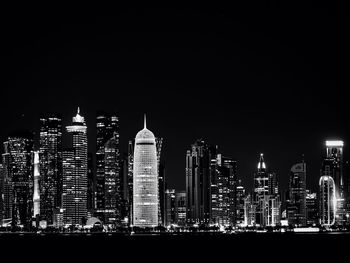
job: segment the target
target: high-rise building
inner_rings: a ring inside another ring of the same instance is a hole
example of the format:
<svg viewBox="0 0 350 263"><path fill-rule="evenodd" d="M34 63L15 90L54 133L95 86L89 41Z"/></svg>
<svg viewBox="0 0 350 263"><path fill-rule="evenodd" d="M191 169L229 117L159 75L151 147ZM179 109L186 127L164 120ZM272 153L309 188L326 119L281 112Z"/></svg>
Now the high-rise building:
<svg viewBox="0 0 350 263"><path fill-rule="evenodd" d="M105 210L111 210L106 208L106 195L105 197L106 192L105 185L106 187L105 164L106 159L105 156L105 145L110 139L114 138L115 153L117 159L118 167L116 171L116 175L118 178L120 174L119 163L120 156L119 149L119 119L117 115L104 112L98 112L96 118L96 171L96 214L102 221L106 221L106 220L110 213Z"/></svg>
<svg viewBox="0 0 350 263"><path fill-rule="evenodd" d="M333 178L329 175L331 171L330 169L332 166L332 160L324 160L323 167L323 174L320 178L319 183L319 212L320 224L324 226L331 226L335 223L337 202L336 195L336 187Z"/></svg>
<svg viewBox="0 0 350 263"><path fill-rule="evenodd" d="M333 174L332 176L335 184L336 190L337 198L343 197L345 188L344 182L343 169L343 150L344 142L342 141L326 141L326 158L334 160L333 161Z"/></svg>
<svg viewBox="0 0 350 263"><path fill-rule="evenodd" d="M245 189L243 185L241 180L238 180L238 183L236 189L236 224L240 226L243 226L244 224L244 203L246 195L245 193Z"/></svg>
<svg viewBox="0 0 350 263"><path fill-rule="evenodd" d="M88 170L87 175L88 179L87 198L87 205L88 213L93 215L94 214L95 206L95 183L94 168L93 163L94 165L93 159L93 155L90 151L88 154Z"/></svg>
<svg viewBox="0 0 350 263"><path fill-rule="evenodd" d="M165 185L165 168L163 163L161 163L161 154L163 143L163 138L159 137L157 138L156 139L157 159L158 179L158 185L159 191L158 195L159 199L159 212L158 210L159 218L159 223L163 225L165 225L165 220L166 222L165 215L166 212L165 207L166 203L165 196L165 190L166 186Z"/></svg>
<svg viewBox="0 0 350 263"><path fill-rule="evenodd" d="M263 155L261 152L260 157L260 161L259 159L257 170L254 175L254 194L253 198L255 209L255 224L263 227L268 226L274 226L279 224L280 218L280 208L281 204L279 191L278 186L277 174L273 172L269 172L264 161Z"/></svg>
<svg viewBox="0 0 350 263"><path fill-rule="evenodd" d="M220 154L217 154L216 160L216 164L215 168L211 166L214 172L210 174L216 178L211 180L215 185L216 193L215 195L212 194L212 202L211 223L228 226L230 225L233 226L236 224L236 197L237 169L237 162L230 158L224 157Z"/></svg>
<svg viewBox="0 0 350 263"><path fill-rule="evenodd" d="M87 163L88 154L87 147L87 127L85 123L84 117L81 116L79 108L75 117L73 117L73 124L67 127L67 132L73 136L73 148L63 151L63 218L64 224L77 224L82 225L86 219L87 215L87 174L88 170Z"/></svg>
<svg viewBox="0 0 350 263"><path fill-rule="evenodd" d="M309 226L315 226L319 224L318 211L319 206L317 200L317 194L315 193L311 193L308 189L306 192L306 225Z"/></svg>
<svg viewBox="0 0 350 263"><path fill-rule="evenodd" d="M185 226L186 224L186 191L176 191L175 194L175 224L177 224L179 226Z"/></svg>
<svg viewBox="0 0 350 263"><path fill-rule="evenodd" d="M5 170L2 164L0 162L0 226L1 226L3 218L4 218L4 186L5 174Z"/></svg>
<svg viewBox="0 0 350 263"><path fill-rule="evenodd" d="M133 223L133 178L134 152L133 141L130 140L128 143L127 162L127 181L126 179L127 185L127 189L126 187L127 193L127 198L126 203L128 206L128 220L130 225L134 224Z"/></svg>
<svg viewBox="0 0 350 263"><path fill-rule="evenodd" d="M296 164L291 167L289 183L289 195L287 207L287 212L288 224L294 226L306 226L306 162Z"/></svg>
<svg viewBox="0 0 350 263"><path fill-rule="evenodd" d="M105 147L104 154L105 158L104 162L105 170L105 174L104 187L105 191L104 196L104 219L106 223L115 223L119 224L123 221L122 214L123 197L122 186L122 181L120 168L119 155L119 141L117 137L113 137L105 143Z"/></svg>
<svg viewBox="0 0 350 263"><path fill-rule="evenodd" d="M256 216L255 215L255 210L256 206L254 204L253 199L251 194L247 194L245 198L244 199L244 222L243 226L251 226L255 225Z"/></svg>
<svg viewBox="0 0 350 263"><path fill-rule="evenodd" d="M40 141L39 146L40 168L40 175L41 175L39 183L40 187L40 215L42 219L47 221L48 225L53 223L53 209L62 207L62 188L63 184L62 169L62 117L58 114L48 114L48 115L40 118Z"/></svg>
<svg viewBox="0 0 350 263"><path fill-rule="evenodd" d="M133 183L133 225L139 227L153 227L158 226L159 220L159 203L158 194L159 190L158 186L157 161L157 154L155 136L146 126L146 117L144 123L144 128L138 132L135 138L134 156Z"/></svg>
<svg viewBox="0 0 350 263"><path fill-rule="evenodd" d="M39 153L40 152L36 151L34 153L34 188L33 199L34 209L33 216L34 218L40 215L40 191L39 187L40 173Z"/></svg>
<svg viewBox="0 0 350 263"><path fill-rule="evenodd" d="M346 221L346 198L345 193L346 193L344 173L343 160L343 150L344 142L339 140L330 140L325 142L326 148L326 155L325 160L328 164L330 169L330 175L333 179L335 184L336 204L336 224L340 225L344 225Z"/></svg>
<svg viewBox="0 0 350 263"><path fill-rule="evenodd" d="M3 169L2 170L3 178L2 182L3 184L2 189L3 209L3 219L10 220L12 220L13 197L13 188L12 179L10 171L11 164L10 163L10 153L6 153L2 154L2 165Z"/></svg>
<svg viewBox="0 0 350 263"><path fill-rule="evenodd" d="M33 210L33 186L34 182L33 177L32 161L33 141L33 133L23 131L17 132L11 134L6 142L4 142L4 151L5 167L7 175L7 182L11 184L7 186L6 191L12 191L12 193L8 193L6 198L10 198L13 200L6 200L7 205L12 204L12 226L19 225L29 226L31 221ZM8 206L7 209L11 209Z"/></svg>
<svg viewBox="0 0 350 263"><path fill-rule="evenodd" d="M176 194L175 189L166 189L165 194L165 221L164 225L166 226L169 226L176 223Z"/></svg>
<svg viewBox="0 0 350 263"><path fill-rule="evenodd" d="M210 168L212 156L216 155L213 147L209 147L203 140L198 140L191 146L191 150L188 150L186 156L186 179L187 217L187 223L191 225L196 224L209 224L211 215L211 183Z"/></svg>

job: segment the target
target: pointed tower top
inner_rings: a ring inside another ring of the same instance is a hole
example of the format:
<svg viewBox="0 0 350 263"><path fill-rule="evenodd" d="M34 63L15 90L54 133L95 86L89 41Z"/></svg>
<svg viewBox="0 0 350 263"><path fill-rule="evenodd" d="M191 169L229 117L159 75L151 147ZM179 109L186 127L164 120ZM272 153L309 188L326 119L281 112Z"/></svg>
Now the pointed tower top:
<svg viewBox="0 0 350 263"><path fill-rule="evenodd" d="M266 166L264 160L263 153L260 154L260 159L258 164L258 168L259 170L262 169L266 169Z"/></svg>
<svg viewBox="0 0 350 263"><path fill-rule="evenodd" d="M73 122L84 123L84 116L83 118L80 114L80 107L78 107L76 116L74 117L73 118Z"/></svg>
<svg viewBox="0 0 350 263"><path fill-rule="evenodd" d="M144 114L144 129L146 129L146 114Z"/></svg>

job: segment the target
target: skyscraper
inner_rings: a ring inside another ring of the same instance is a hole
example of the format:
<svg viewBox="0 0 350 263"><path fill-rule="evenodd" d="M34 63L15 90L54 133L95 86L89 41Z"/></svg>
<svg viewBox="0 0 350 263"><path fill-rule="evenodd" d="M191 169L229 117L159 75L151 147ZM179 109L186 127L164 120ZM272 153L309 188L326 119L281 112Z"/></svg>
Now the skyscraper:
<svg viewBox="0 0 350 263"><path fill-rule="evenodd" d="M157 156L156 143L154 134L146 128L146 117L144 123L144 128L138 132L135 138L133 178L133 225L139 227L153 227L158 226L159 220L159 216L158 212L159 206L158 191Z"/></svg>
<svg viewBox="0 0 350 263"><path fill-rule="evenodd" d="M215 177L215 180L212 179L212 182L215 182L217 192L214 199L212 195L212 208L213 210L211 214L212 216L211 221L220 225L231 226L236 225L236 194L237 172L237 162L230 158L224 157L220 154L217 154L215 167L210 167L215 171L210 174Z"/></svg>
<svg viewBox="0 0 350 263"><path fill-rule="evenodd" d="M254 174L254 191L253 200L255 208L255 224L262 226L274 226L279 224L280 218L280 204L281 206L279 191L278 186L278 182L276 173L268 171L264 160L262 152L260 155L260 161L259 159L257 170Z"/></svg>
<svg viewBox="0 0 350 263"><path fill-rule="evenodd" d="M159 137L160 138L156 138L157 159L158 180L158 185L159 191L158 195L159 201L159 212L158 210L159 216L159 223L163 225L165 224L165 196L165 187L166 189L165 182L165 168L163 164L162 162L161 164L161 154L163 143L163 138Z"/></svg>
<svg viewBox="0 0 350 263"><path fill-rule="evenodd" d="M34 191L33 198L34 208L33 217L39 216L40 214L40 191L39 186L40 174L39 157L39 153L40 152L36 151L34 153Z"/></svg>
<svg viewBox="0 0 350 263"><path fill-rule="evenodd" d="M33 141L33 134L25 131L13 132L8 138L8 141L4 143L6 169L7 169L8 181L11 185L9 185L9 190L14 192L8 194L7 198L11 198L13 200L7 200L8 203L12 203L12 225L19 225L29 226L32 218L33 200L33 186L34 182L33 177L32 161Z"/></svg>
<svg viewBox="0 0 350 263"><path fill-rule="evenodd" d="M175 189L166 189L165 194L165 220L164 224L165 226L169 226L176 223L176 194Z"/></svg>
<svg viewBox="0 0 350 263"><path fill-rule="evenodd" d="M246 196L244 187L242 184L241 180L238 180L238 183L236 189L236 199L237 197L236 206L236 212L237 210L236 217L236 224L239 225L244 225L244 201Z"/></svg>
<svg viewBox="0 0 350 263"><path fill-rule="evenodd" d="M108 217L109 217L106 206L106 191L105 187L106 183L106 179L105 172L106 172L105 165L106 158L105 157L105 145L110 139L114 138L115 155L116 155L118 166L116 171L116 175L118 178L120 174L119 163L120 156L119 149L119 119L117 115L99 111L97 114L96 119L96 172L96 211L99 218L104 221Z"/></svg>
<svg viewBox="0 0 350 263"><path fill-rule="evenodd" d="M175 223L179 226L185 226L186 224L186 191L176 191L175 194Z"/></svg>
<svg viewBox="0 0 350 263"><path fill-rule="evenodd" d="M106 142L105 147L104 154L105 158L104 162L105 170L104 191L105 189L104 198L104 219L106 223L116 223L120 224L122 220L122 182L120 167L119 156L119 139L115 136Z"/></svg>
<svg viewBox="0 0 350 263"><path fill-rule="evenodd" d="M85 123L84 117L81 116L79 108L75 117L73 117L73 124L67 127L67 132L73 136L73 148L64 151L63 154L63 218L64 224L82 224L86 218L87 214L87 154L87 127Z"/></svg>
<svg viewBox="0 0 350 263"><path fill-rule="evenodd" d="M215 156L214 148L207 145L204 140L198 140L191 146L191 150L188 150L186 156L186 187L187 209L187 224L210 224L211 204L211 184L210 167L212 156Z"/></svg>
<svg viewBox="0 0 350 263"><path fill-rule="evenodd" d="M289 224L295 226L306 226L306 162L301 162L303 163L298 163L292 166L290 173L289 188L289 201L287 205L287 216Z"/></svg>
<svg viewBox="0 0 350 263"><path fill-rule="evenodd" d="M3 219L10 220L12 220L13 198L13 188L12 179L10 171L11 164L10 161L10 153L6 152L2 154L2 171L3 179L2 181L3 185L2 189L3 209ZM4 144L5 147L8 144Z"/></svg>
<svg viewBox="0 0 350 263"><path fill-rule="evenodd" d="M344 142L342 141L326 141L326 158L334 160L333 161L333 173L332 177L333 177L336 188L337 199L338 198L340 198L344 196L344 190L345 190L344 186L343 165L343 150Z"/></svg>
<svg viewBox="0 0 350 263"><path fill-rule="evenodd" d="M134 153L133 141L130 140L128 143L127 163L127 181L126 179L127 185L127 198L126 202L128 206L128 216L129 224L133 225L133 179Z"/></svg>
<svg viewBox="0 0 350 263"><path fill-rule="evenodd" d="M322 172L322 176L320 177L319 184L319 212L320 224L324 226L330 226L335 223L336 215L337 202L336 193L336 188L334 180L332 176L329 176L332 174L333 160L331 159L325 159L323 162Z"/></svg>
<svg viewBox="0 0 350 263"><path fill-rule="evenodd" d="M311 193L308 189L306 192L306 222L307 226L314 226L318 224L319 224L318 212L319 206L318 202L317 201L317 194L315 193Z"/></svg>
<svg viewBox="0 0 350 263"><path fill-rule="evenodd" d="M48 225L53 223L53 213L55 208L60 208L62 205L62 187L63 183L62 170L62 117L58 114L49 114L46 116L40 118L40 137L39 146L40 168L40 175L41 175L39 183L40 200L40 215L42 219L47 221Z"/></svg>
<svg viewBox="0 0 350 263"><path fill-rule="evenodd" d="M94 214L95 210L95 179L94 172L93 159L93 155L90 151L88 154L88 171L87 175L88 179L87 200L87 205L88 213L92 215Z"/></svg>
<svg viewBox="0 0 350 263"><path fill-rule="evenodd" d="M5 170L1 162L0 164L0 226L2 223L2 221L4 217L4 184L5 174Z"/></svg>
<svg viewBox="0 0 350 263"><path fill-rule="evenodd" d="M339 226L345 224L346 220L346 198L345 194L346 192L344 176L343 157L343 151L344 141L330 140L325 142L326 148L326 155L325 160L328 164L330 174L327 174L333 178L335 184L336 206L336 222Z"/></svg>

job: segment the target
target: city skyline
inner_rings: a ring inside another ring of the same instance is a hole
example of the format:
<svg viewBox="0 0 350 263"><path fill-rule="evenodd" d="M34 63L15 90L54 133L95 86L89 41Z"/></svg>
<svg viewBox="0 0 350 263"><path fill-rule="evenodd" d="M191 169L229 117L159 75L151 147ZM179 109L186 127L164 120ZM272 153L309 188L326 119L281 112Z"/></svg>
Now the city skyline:
<svg viewBox="0 0 350 263"><path fill-rule="evenodd" d="M307 172L307 164L303 155L297 164L291 165L288 189L281 189L279 181L280 177L265 159L264 154L260 153L253 177L254 183L253 188L242 188L242 179L237 170L238 160L224 155L220 151L218 145L212 145L201 139L194 142L187 151L185 171L186 192L170 188L164 174L164 162L161 157L163 138L156 137L146 126L146 115L144 115L144 128L137 133L133 148L121 157L119 146L119 119L117 115L99 112L96 119L97 136L95 141L102 146L91 156L88 153L87 125L79 106L71 124L65 127L64 137L71 137L71 147L61 146L62 119L51 113L49 118L41 118L40 138L35 138L31 132L15 131L10 134L7 141L3 142L5 152L2 156L1 174L1 215L4 225L12 217L11 227L19 225L30 228L31 222L37 227L45 228L51 226L58 228L71 225L89 226L100 223L116 227L171 227L179 222L187 227L195 226L250 227L277 228L289 226L297 227L314 226L333 227L346 226L349 222L349 162L344 162L344 148L345 144L343 140L326 140L323 144L323 161L320 169L318 190L315 195L306 184ZM35 142L40 144L40 151L36 150ZM93 168L93 155L96 160L96 169ZM309 220L320 219L310 225ZM243 222L241 215L242 203L244 218ZM129 196L132 187L132 204ZM134 181L130 187L130 175ZM315 205L309 202L314 198ZM103 158L96 158L103 154Z"/></svg>
<svg viewBox="0 0 350 263"><path fill-rule="evenodd" d="M273 157L279 156L278 151L275 152L267 147L260 151L256 150L251 153L248 161L239 157L239 153L245 149L223 144L224 145L217 144L200 135L191 139L190 145L193 141L203 139L211 145L216 145L222 154L232 157L239 161L238 166L238 172L244 186L247 187L252 187L254 183L252 176L254 172L254 168L256 161L256 155L263 153L269 158L270 167L274 169L278 174L283 189L287 189L289 182L289 170L292 165L302 159L308 164L308 169L306 179L307 188L313 191L317 191L320 169L324 155L324 151L327 141L344 141L344 145L343 154L345 163L349 158L349 147L347 147L346 140L339 136L326 136L320 139L323 143L319 141L313 140L311 144L316 145L318 152L309 149L302 151L292 159L284 162L283 171L280 164ZM180 170L179 165L183 170L182 175L185 174L184 168L185 158L185 154L182 153L182 162L175 164L167 162L167 154L174 154L168 150L167 143L174 144L165 138L163 153L164 162L167 164L167 175L170 174L166 179L170 187L180 190L185 190L186 179L179 177L174 177L175 172L171 169ZM93 117L86 116L85 119L89 119L94 118L91 123L87 123L88 149L88 153L96 153L96 148L95 139L97 135L96 130L96 126L97 122L95 118L102 114L100 112L109 112L104 110L98 109L93 115ZM29 129L23 126L17 129L13 129L8 133L19 132L29 132L33 134L34 141L34 145L38 150L40 146L39 141L40 134L39 121L38 119L36 128ZM53 116L58 115L63 127L69 124L70 113L67 117L58 112L52 112L39 115L41 120L46 116ZM127 135L126 139L124 133L120 140L118 150L122 153L127 153L128 141L133 139L133 135ZM71 141L67 135L59 135L63 148L69 148ZM116 112L115 116L119 117L118 124L122 123L118 129L125 130L122 119L116 110L111 112ZM226 152L221 149L236 148L237 155L229 154L230 150ZM311 161L310 155L313 156L314 162ZM154 126L154 122L150 117L150 121ZM309 156L304 152L310 152ZM246 166L242 169L242 163ZM144 116L143 112L139 117ZM188 146L186 146L185 151L187 150ZM313 169L309 169L310 165ZM3 153L3 148L0 152ZM294 149L294 152L299 150ZM288 154L289 151L284 152Z"/></svg>
<svg viewBox="0 0 350 263"><path fill-rule="evenodd" d="M349 19L345 3L337 1L325 5L313 1L300 3L261 1L255 3L185 6L167 7L119 6L95 3L91 12L87 3L74 10L74 4L49 6L30 3L30 7L16 2L3 5L0 54L2 67L0 82L0 244L2 259L48 261L54 256L63 256L64 260L89 261L131 260L143 262L146 258L157 261L243 261L282 261L290 258L294 261L342 261L349 246L350 230L350 131L348 77L350 56Z"/></svg>

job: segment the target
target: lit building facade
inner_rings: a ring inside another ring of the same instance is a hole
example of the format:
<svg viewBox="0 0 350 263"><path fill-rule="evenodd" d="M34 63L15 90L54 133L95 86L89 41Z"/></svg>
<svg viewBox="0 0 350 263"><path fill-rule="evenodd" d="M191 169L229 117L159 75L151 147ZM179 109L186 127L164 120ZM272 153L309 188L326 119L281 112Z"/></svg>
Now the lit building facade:
<svg viewBox="0 0 350 263"><path fill-rule="evenodd" d="M245 189L243 185L242 184L241 180L238 180L237 186L236 189L236 225L241 226L243 226L245 221L244 218L245 211L244 206L246 194L245 193Z"/></svg>
<svg viewBox="0 0 350 263"><path fill-rule="evenodd" d="M336 225L344 225L346 221L346 191L344 174L343 153L344 142L340 140L329 140L325 142L326 148L326 154L325 161L329 167L329 173L328 175L332 177L334 181L335 185L336 205Z"/></svg>
<svg viewBox="0 0 350 263"><path fill-rule="evenodd" d="M87 159L88 155L87 148L87 127L84 118L80 114L79 107L77 114L73 119L73 124L67 127L67 132L73 136L73 148L63 151L63 218L64 224L82 225L87 216Z"/></svg>
<svg viewBox="0 0 350 263"><path fill-rule="evenodd" d="M8 137L8 141L4 142L5 161L6 165L5 167L8 179L6 181L12 185L8 185L8 189L5 191L12 191L12 193L7 193L6 199L12 199L10 200L6 200L7 205L12 204L12 207L7 207L7 209L12 209L11 215L12 217L12 225L18 225L29 226L30 224L33 212L33 192L34 188L33 169L32 161L33 141L33 134L29 132L15 132Z"/></svg>
<svg viewBox="0 0 350 263"><path fill-rule="evenodd" d="M133 176L133 225L139 227L156 227L159 223L159 199L158 194L159 190L158 185L158 169L157 154L155 136L146 126L146 118L144 124L144 128L138 132L135 138Z"/></svg>
<svg viewBox="0 0 350 263"><path fill-rule="evenodd" d="M94 164L93 155L90 151L88 154L88 170L87 174L88 180L87 199L87 207L88 211L90 214L94 214L95 210L95 185L96 185L94 173Z"/></svg>
<svg viewBox="0 0 350 263"><path fill-rule="evenodd" d="M280 211L281 203L278 185L278 182L276 173L268 171L264 159L262 152L260 155L260 161L259 159L257 170L254 175L254 186L253 201L255 217L254 224L264 227L269 226L275 226L280 224Z"/></svg>
<svg viewBox="0 0 350 263"><path fill-rule="evenodd" d="M2 182L2 198L3 202L2 206L3 212L3 219L10 220L12 220L13 197L13 187L11 175L10 170L10 153L6 153L2 154L2 173L3 177Z"/></svg>
<svg viewBox="0 0 350 263"><path fill-rule="evenodd" d="M237 172L237 162L231 158L223 157L221 154L217 154L215 167L211 166L211 175L216 178L211 178L212 184L216 192L212 191L211 195L212 201L211 210L211 222L215 224L223 225L228 226L234 226L236 223L236 204L237 200L236 194Z"/></svg>
<svg viewBox="0 0 350 263"><path fill-rule="evenodd" d="M176 223L176 194L175 189L166 189L165 194L165 221L164 225L167 226L171 226L171 225Z"/></svg>
<svg viewBox="0 0 350 263"><path fill-rule="evenodd" d="M33 204L34 204L33 217L36 217L40 215L40 191L39 187L40 173L39 153L40 152L36 151L35 150L34 155L34 185Z"/></svg>
<svg viewBox="0 0 350 263"><path fill-rule="evenodd" d="M113 137L105 143L105 147L104 154L105 158L104 163L105 168L104 191L105 189L104 198L104 221L107 223L115 223L120 224L123 219L122 216L123 195L122 188L122 182L119 158L119 141L117 137Z"/></svg>
<svg viewBox="0 0 350 263"><path fill-rule="evenodd" d="M117 165L115 172L115 176L118 177L120 176L119 160L120 158L119 145L119 119L117 115L104 112L98 112L96 118L96 197L95 195L96 203L96 214L103 222L107 222L110 215L110 204L106 209L106 194L110 189L106 191L106 173L105 163L106 159L105 154L106 144L109 140L113 138L114 142L113 142L115 154Z"/></svg>
<svg viewBox="0 0 350 263"><path fill-rule="evenodd" d="M126 189L127 193L126 194L127 199L126 200L126 204L128 207L128 217L129 225L131 224L132 226L133 222L133 168L134 152L133 141L129 141L128 143L127 162L127 172L126 185L127 183Z"/></svg>
<svg viewBox="0 0 350 263"><path fill-rule="evenodd" d="M335 184L332 177L327 175L322 175L319 181L319 215L320 225L328 227L334 225L336 217L336 203L337 205L336 198ZM324 171L326 174L328 170L327 167L324 167ZM324 165L327 166L326 162Z"/></svg>
<svg viewBox="0 0 350 263"><path fill-rule="evenodd" d="M5 174L5 170L2 164L0 162L0 226L1 226L3 218L4 218L4 184Z"/></svg>
<svg viewBox="0 0 350 263"><path fill-rule="evenodd" d="M159 191L158 195L159 199L159 212L158 210L159 216L159 220L160 224L165 225L166 219L165 220L166 214L165 216L166 211L165 207L166 203L165 196L165 190L166 186L165 185L165 169L164 164L161 163L161 154L163 143L163 138L159 137L160 138L156 138L157 159L158 179L158 185Z"/></svg>
<svg viewBox="0 0 350 263"><path fill-rule="evenodd" d="M210 175L211 171L210 167L212 158L215 158L216 154L214 147L210 147L202 140L198 140L191 146L191 150L188 150L186 156L186 187L187 209L187 222L189 225L198 224L209 224L211 219L211 177Z"/></svg>
<svg viewBox="0 0 350 263"><path fill-rule="evenodd" d="M42 220L46 220L50 226L53 222L53 209L62 207L62 189L63 185L62 168L62 117L58 114L50 114L40 118L40 136L39 147L40 169L40 175L41 175L39 183L40 201L40 216Z"/></svg>
<svg viewBox="0 0 350 263"><path fill-rule="evenodd" d="M319 224L318 212L319 206L316 193L312 193L308 190L307 189L306 196L306 225L309 226L315 226Z"/></svg>
<svg viewBox="0 0 350 263"><path fill-rule="evenodd" d="M289 183L289 196L287 204L287 214L288 224L294 226L306 226L306 162L296 164L291 167Z"/></svg>
<svg viewBox="0 0 350 263"><path fill-rule="evenodd" d="M186 224L186 191L176 191L175 196L175 223L179 226L185 226Z"/></svg>

